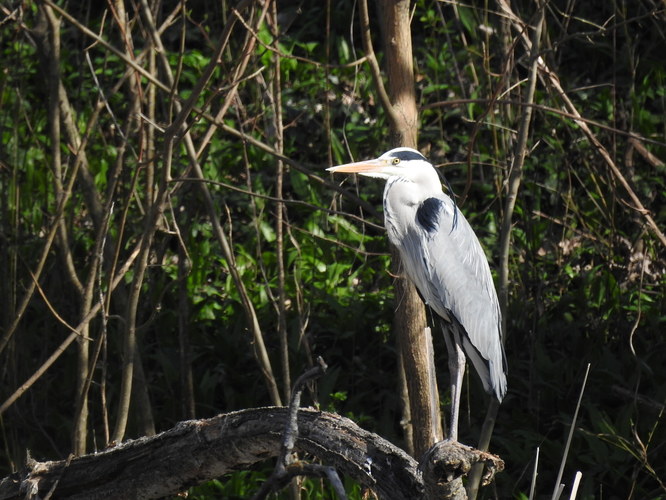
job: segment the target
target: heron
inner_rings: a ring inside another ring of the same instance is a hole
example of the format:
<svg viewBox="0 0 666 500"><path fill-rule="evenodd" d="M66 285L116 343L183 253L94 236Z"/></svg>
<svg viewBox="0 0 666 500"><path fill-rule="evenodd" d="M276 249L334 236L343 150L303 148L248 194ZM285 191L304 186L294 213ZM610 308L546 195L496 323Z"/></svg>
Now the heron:
<svg viewBox="0 0 666 500"><path fill-rule="evenodd" d="M404 271L416 288L425 304L434 312L442 327L446 343L451 384L451 401L449 439L457 442L460 398L467 355L478 374L487 393L501 402L507 391L507 364L503 346L500 307L487 258L475 233L451 197L444 193L438 172L421 153L412 148L400 147L391 150L374 159L330 167L328 171L338 173L352 173L386 180L383 201L385 227L390 241L398 250Z"/></svg>

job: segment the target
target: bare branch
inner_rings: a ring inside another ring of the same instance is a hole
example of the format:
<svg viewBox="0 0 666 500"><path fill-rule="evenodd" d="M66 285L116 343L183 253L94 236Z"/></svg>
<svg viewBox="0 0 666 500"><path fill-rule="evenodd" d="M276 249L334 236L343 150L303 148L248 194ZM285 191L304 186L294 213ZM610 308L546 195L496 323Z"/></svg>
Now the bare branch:
<svg viewBox="0 0 666 500"><path fill-rule="evenodd" d="M113 498L121 500L139 498L159 498L176 494L191 486L252 465L279 455L284 438L283 431L289 419L289 409L270 407L249 409L217 416L210 419L181 422L171 429L153 437L127 441L118 446L97 453L56 462L31 462L26 470L0 481L0 500L19 499L19 489L42 495L59 481L53 495L71 500ZM293 449L310 455L376 493L380 498L390 500L425 500L427 491L441 493L436 498L452 498L441 495L451 480L466 472L472 464L482 460L494 465L490 469L493 473L502 470L503 462L498 457L455 443L443 442L430 450L421 466L403 451L382 438L359 427L349 419L330 413L301 408L297 413L298 435ZM319 477L330 472L321 468L302 467L295 462L287 472L293 476L300 472L315 472Z"/></svg>
<svg viewBox="0 0 666 500"><path fill-rule="evenodd" d="M338 475L334 468L326 465L301 463L294 460L294 448L299 435L298 424L298 415L301 395L306 383L320 377L325 373L327 366L321 357L317 357L317 366L312 367L300 376L295 382L289 406L287 424L283 434L283 439L279 457L274 470L270 477L263 483L259 491L253 496L253 500L261 500L267 497L271 492L281 490L293 477L302 476L327 477L332 484L339 498L343 500L347 498Z"/></svg>
<svg viewBox="0 0 666 500"><path fill-rule="evenodd" d="M366 53L366 57L372 73L376 89L383 107L389 119L393 124L392 128L399 128L400 118L397 112L394 108L383 83L380 67L373 48L371 37L367 0L359 0L360 19L361 25L363 46Z"/></svg>
<svg viewBox="0 0 666 500"><path fill-rule="evenodd" d="M568 112L572 114L576 123L580 127L584 134L596 149L613 175L620 183L627 193L633 204L632 208L643 216L652 232L660 241L662 245L666 248L666 236L660 229L649 211L645 208L637 194L636 194L607 150L592 131L578 110L564 90L557 75L546 63L541 57L537 59L539 72L546 78L547 82L563 102ZM506 0L498 0L501 9L521 33L521 41L530 51L532 43L525 31L525 23L515 14Z"/></svg>
<svg viewBox="0 0 666 500"><path fill-rule="evenodd" d="M98 302L92 306L89 312L79 323L74 330L34 373L0 406L0 416L40 378L79 336L79 332L95 317L100 310L101 304ZM139 253L139 247L137 246L112 280L109 287L109 293L115 289L119 283L123 280Z"/></svg>

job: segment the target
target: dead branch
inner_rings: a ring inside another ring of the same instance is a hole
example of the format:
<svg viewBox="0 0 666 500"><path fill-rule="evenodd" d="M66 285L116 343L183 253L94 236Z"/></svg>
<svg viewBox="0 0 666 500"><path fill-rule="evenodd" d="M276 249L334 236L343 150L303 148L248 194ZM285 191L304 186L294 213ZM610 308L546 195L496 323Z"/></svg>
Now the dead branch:
<svg viewBox="0 0 666 500"><path fill-rule="evenodd" d="M101 452L61 461L45 462L32 461L23 471L0 480L0 500L37 499L54 487L53 496L62 499L151 499L176 494L194 485L219 477L279 455L290 410L281 406L248 409L221 415L209 419L185 421L158 435L125 442L118 446ZM471 465L481 460L490 463L492 473L502 470L504 464L498 457L455 443L441 442L429 451L420 470L416 461L399 448L377 435L364 430L348 419L334 414L301 408L297 413L298 435L293 450L309 455L372 490L381 498L394 500L432 498L453 498L441 495L450 481L466 473ZM427 492L440 496L426 496Z"/></svg>
<svg viewBox="0 0 666 500"><path fill-rule="evenodd" d="M32 463L22 473L4 479L0 484L0 499L37 498L49 490L55 481L59 480L54 496L71 500L107 498L126 499L147 499L176 494L194 485L252 465L278 455L281 447L282 435L288 419L288 408L269 407L245 410L222 415L206 420L185 421L156 436L129 441L100 453L74 458L67 466L66 461ZM302 409L298 411L299 434L294 446L297 451L311 455L377 492L381 498L404 499L418 498L423 490L416 462L401 450L378 436L363 430L346 418L324 412Z"/></svg>

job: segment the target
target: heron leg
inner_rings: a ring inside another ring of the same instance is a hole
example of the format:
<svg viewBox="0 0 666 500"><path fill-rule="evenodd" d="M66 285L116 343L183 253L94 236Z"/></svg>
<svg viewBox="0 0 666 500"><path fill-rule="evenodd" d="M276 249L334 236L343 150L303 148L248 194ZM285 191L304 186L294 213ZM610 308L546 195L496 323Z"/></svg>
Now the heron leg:
<svg viewBox="0 0 666 500"><path fill-rule="evenodd" d="M444 333L448 356L448 363L450 375L451 393L450 427L448 439L452 441L457 441L458 435L458 426L460 399L462 390L462 385L465 368L466 358L461 344L460 337L454 330L455 326L450 326Z"/></svg>

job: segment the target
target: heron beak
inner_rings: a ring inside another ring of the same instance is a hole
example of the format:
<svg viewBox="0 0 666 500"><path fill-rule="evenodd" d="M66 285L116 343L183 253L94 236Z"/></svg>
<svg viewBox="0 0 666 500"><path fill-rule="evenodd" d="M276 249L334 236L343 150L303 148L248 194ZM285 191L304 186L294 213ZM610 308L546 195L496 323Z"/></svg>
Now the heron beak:
<svg viewBox="0 0 666 500"><path fill-rule="evenodd" d="M327 171L331 172L352 173L364 174L381 173L390 163L385 160L375 159L373 160L369 160L341 165L327 168Z"/></svg>

